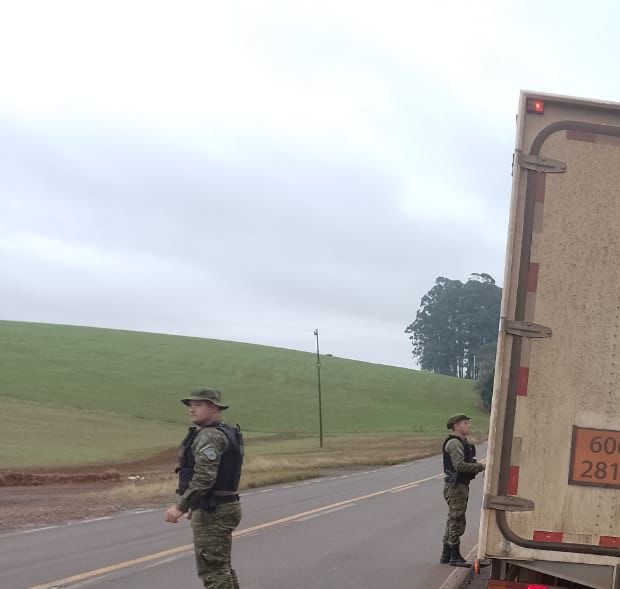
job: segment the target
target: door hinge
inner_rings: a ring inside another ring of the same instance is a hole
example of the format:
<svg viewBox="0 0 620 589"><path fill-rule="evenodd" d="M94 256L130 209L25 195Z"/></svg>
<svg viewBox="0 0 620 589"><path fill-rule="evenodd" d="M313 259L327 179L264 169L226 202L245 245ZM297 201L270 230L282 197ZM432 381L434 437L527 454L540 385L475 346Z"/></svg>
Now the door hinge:
<svg viewBox="0 0 620 589"><path fill-rule="evenodd" d="M549 327L531 322L527 321L520 321L505 319L502 319L502 328L505 332L519 337L534 338L550 338L552 335L552 331Z"/></svg>
<svg viewBox="0 0 620 589"><path fill-rule="evenodd" d="M484 508L489 509L514 512L521 511L533 511L535 506L533 501L514 496L494 496L486 494L483 503Z"/></svg>
<svg viewBox="0 0 620 589"><path fill-rule="evenodd" d="M542 173L565 173L567 170L567 164L564 162L538 155L528 154L518 152L518 162L520 166L526 169Z"/></svg>

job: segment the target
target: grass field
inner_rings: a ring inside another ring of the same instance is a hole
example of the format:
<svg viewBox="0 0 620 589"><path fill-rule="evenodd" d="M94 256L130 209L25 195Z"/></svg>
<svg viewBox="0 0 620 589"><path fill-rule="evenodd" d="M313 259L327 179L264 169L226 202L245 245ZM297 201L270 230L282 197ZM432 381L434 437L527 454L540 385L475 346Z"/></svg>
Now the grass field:
<svg viewBox="0 0 620 589"><path fill-rule="evenodd" d="M149 454L171 447L179 442L180 427L171 424L154 422L108 413L70 408L0 397L0 413L2 417L2 426L0 430L0 469L11 469L41 467L72 466L139 459Z"/></svg>
<svg viewBox="0 0 620 589"><path fill-rule="evenodd" d="M69 465L134 459L177 444L187 420L185 409L177 399L191 388L209 383L222 389L233 408L225 414L227 421L240 423L248 434L248 448L253 456L298 455L315 447L318 428L315 355L309 353L226 341L90 328L0 321L0 412L4 417L0 435L0 467ZM446 415L462 411L473 414L478 432L486 432L488 416L480 410L471 382L405 369L322 356L323 414L328 446L367 448L372 440L392 439L392 454L402 443L402 438L428 440L444 435Z"/></svg>

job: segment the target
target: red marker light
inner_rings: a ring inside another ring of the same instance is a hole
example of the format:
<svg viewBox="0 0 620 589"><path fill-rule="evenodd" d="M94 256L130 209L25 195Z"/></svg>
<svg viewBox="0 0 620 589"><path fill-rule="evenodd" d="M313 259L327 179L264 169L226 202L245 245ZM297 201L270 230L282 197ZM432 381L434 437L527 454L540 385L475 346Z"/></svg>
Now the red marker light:
<svg viewBox="0 0 620 589"><path fill-rule="evenodd" d="M526 109L528 113L539 114L544 114L545 104L543 100L529 98L527 101Z"/></svg>

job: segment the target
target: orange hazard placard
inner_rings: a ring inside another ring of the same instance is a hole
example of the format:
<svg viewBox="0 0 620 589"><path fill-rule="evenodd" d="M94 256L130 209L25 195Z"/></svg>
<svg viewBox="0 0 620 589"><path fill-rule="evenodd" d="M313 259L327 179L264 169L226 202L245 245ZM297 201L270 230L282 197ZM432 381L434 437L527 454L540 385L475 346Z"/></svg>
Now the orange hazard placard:
<svg viewBox="0 0 620 589"><path fill-rule="evenodd" d="M620 431L593 429L574 426L573 431L569 484L603 487L615 487L620 488Z"/></svg>

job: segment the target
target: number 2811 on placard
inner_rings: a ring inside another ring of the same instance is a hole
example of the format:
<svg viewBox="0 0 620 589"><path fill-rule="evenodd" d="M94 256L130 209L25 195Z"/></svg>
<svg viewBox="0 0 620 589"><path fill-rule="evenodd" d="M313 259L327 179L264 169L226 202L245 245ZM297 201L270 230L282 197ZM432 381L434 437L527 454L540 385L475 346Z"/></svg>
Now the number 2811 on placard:
<svg viewBox="0 0 620 589"><path fill-rule="evenodd" d="M615 487L620 488L620 431L593 429L574 426L573 431L569 484L603 487Z"/></svg>

